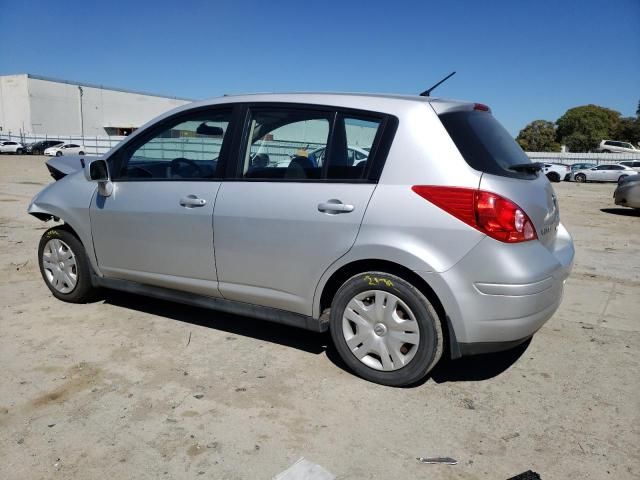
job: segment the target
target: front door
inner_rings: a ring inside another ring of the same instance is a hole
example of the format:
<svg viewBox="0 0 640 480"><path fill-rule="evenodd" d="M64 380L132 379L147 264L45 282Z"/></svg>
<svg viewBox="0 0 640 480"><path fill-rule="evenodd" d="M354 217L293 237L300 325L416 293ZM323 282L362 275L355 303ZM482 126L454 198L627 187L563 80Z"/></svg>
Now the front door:
<svg viewBox="0 0 640 480"><path fill-rule="evenodd" d="M370 167L366 157L354 163L347 153L347 143L372 148L383 120L300 107L262 108L256 106L248 112L244 145L241 149L235 181L225 182L220 189L214 213L214 228L216 259L221 294L228 299L288 310L307 315L311 315L314 291L321 276L329 266L347 252L354 243L369 200L375 188L375 182L367 178ZM321 150L325 155L316 155Z"/></svg>
<svg viewBox="0 0 640 480"><path fill-rule="evenodd" d="M91 225L98 265L105 276L219 297L213 247L213 213L216 196L221 185L218 173L222 168L231 115L231 111L199 111L180 115L132 139L109 159L114 190L108 198L96 193L91 206Z"/></svg>

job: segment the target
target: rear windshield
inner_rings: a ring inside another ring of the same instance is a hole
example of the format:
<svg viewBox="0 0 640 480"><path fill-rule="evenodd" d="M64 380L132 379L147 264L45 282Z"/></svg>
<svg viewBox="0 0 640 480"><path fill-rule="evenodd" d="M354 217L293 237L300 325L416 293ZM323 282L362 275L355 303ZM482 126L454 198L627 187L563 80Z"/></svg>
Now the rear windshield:
<svg viewBox="0 0 640 480"><path fill-rule="evenodd" d="M536 178L536 174L524 171L515 171L508 168L514 165L531 163L529 158L506 130L490 113L482 111L458 111L440 115L440 119L462 155L468 164L473 168L482 172L497 175L528 179Z"/></svg>

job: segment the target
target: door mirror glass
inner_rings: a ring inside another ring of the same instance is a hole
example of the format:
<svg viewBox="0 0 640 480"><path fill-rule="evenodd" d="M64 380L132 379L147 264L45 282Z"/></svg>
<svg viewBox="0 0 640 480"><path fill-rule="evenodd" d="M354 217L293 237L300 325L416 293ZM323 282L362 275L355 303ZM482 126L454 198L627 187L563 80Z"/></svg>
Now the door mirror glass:
<svg viewBox="0 0 640 480"><path fill-rule="evenodd" d="M88 166L88 176L89 180L99 182L105 182L109 181L109 175L107 161L100 159L91 162Z"/></svg>

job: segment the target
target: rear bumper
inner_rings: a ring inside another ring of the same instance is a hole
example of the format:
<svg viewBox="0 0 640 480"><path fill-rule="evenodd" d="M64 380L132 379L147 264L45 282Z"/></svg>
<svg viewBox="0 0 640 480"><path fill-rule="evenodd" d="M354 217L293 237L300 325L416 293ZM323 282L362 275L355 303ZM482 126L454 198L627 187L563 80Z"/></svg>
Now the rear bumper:
<svg viewBox="0 0 640 480"><path fill-rule="evenodd" d="M435 291L443 305L453 330L452 337L458 345L452 347L452 352L458 351L462 354L482 353L507 349L527 340L549 320L561 303L564 283L572 268L574 251L572 239L564 227L560 224L554 245L546 247L538 241L509 245L487 238L483 240L465 257L448 271L440 273L428 272L417 272Z"/></svg>

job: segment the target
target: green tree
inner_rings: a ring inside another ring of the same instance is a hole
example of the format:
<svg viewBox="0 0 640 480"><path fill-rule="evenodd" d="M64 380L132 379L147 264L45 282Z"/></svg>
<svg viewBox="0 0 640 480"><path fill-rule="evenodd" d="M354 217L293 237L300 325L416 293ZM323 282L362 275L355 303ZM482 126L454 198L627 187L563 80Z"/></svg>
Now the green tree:
<svg viewBox="0 0 640 480"><path fill-rule="evenodd" d="M564 115L557 120L557 138L573 152L587 152L597 147L601 140L609 138L614 134L618 125L620 117L620 113L613 110L595 105L588 105L571 108Z"/></svg>
<svg viewBox="0 0 640 480"><path fill-rule="evenodd" d="M637 146L640 141L640 118L626 117L622 117L619 121L613 136L616 140L630 142Z"/></svg>
<svg viewBox="0 0 640 480"><path fill-rule="evenodd" d="M560 151L560 144L556 142L556 129L552 122L544 120L535 120L523 128L519 133L516 140L523 150L533 152L555 152Z"/></svg>

